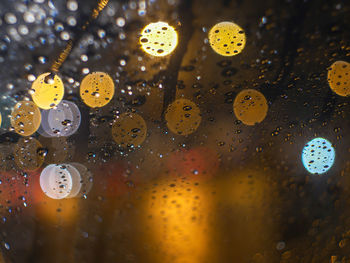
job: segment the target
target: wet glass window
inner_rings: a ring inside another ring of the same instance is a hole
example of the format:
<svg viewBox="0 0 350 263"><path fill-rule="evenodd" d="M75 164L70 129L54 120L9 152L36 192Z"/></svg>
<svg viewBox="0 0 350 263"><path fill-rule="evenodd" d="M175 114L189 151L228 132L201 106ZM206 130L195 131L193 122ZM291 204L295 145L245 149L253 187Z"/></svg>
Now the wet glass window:
<svg viewBox="0 0 350 263"><path fill-rule="evenodd" d="M350 59L350 2L339 0L216 0L0 0L0 263L34 262L43 263L77 262L210 263L242 262L261 263L345 263L350 262L350 146Z"/></svg>

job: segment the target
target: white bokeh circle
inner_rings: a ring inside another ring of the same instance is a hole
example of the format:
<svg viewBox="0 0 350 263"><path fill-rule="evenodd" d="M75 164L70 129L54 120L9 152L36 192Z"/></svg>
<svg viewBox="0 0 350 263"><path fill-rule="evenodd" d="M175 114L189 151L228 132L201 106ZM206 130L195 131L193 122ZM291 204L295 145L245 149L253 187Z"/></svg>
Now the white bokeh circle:
<svg viewBox="0 0 350 263"><path fill-rule="evenodd" d="M323 138L319 137L312 140L307 143L304 147L302 151L302 161L304 166L306 170L312 174L321 174L325 173L333 166L335 158L335 151L331 143L327 140Z"/></svg>
<svg viewBox="0 0 350 263"><path fill-rule="evenodd" d="M71 165L72 165L79 171L81 179L81 187L79 192L77 195L83 196L88 194L92 188L93 184L93 176L91 172L87 167L82 164L78 163L71 163Z"/></svg>
<svg viewBox="0 0 350 263"><path fill-rule="evenodd" d="M40 185L43 192L49 197L53 199L62 199L68 197L72 189L73 185L72 177L66 165L51 164L46 167L42 170L40 177Z"/></svg>
<svg viewBox="0 0 350 263"><path fill-rule="evenodd" d="M63 100L59 105L53 109L47 110L42 111L42 122L39 131L40 134L45 137L58 137L65 136L65 137L73 135L79 129L81 122L81 114L79 109L76 104L70 101Z"/></svg>
<svg viewBox="0 0 350 263"><path fill-rule="evenodd" d="M72 182L72 188L67 198L71 198L76 197L79 193L82 185L81 180L80 172L78 171L74 165L70 164L64 164L67 168L70 174L71 174Z"/></svg>

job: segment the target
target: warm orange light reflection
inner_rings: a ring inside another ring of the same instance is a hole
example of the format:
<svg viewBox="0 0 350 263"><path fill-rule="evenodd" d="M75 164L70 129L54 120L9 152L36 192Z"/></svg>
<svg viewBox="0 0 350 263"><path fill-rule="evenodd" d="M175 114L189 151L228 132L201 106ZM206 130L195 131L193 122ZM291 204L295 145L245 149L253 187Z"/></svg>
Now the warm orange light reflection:
<svg viewBox="0 0 350 263"><path fill-rule="evenodd" d="M263 94L256 90L252 89L247 89L241 91L236 97L234 101L233 106L234 112L238 120L242 121L245 125L254 125L263 121L267 114L268 109L268 105L266 99Z"/></svg>
<svg viewBox="0 0 350 263"><path fill-rule="evenodd" d="M258 252L264 251L272 246L271 242L275 237L271 236L275 233L276 223L273 219L271 208L273 200L278 200L277 196L273 196L274 193L273 188L267 177L271 171L265 173L259 170L251 169L235 170L226 176L222 177L218 183L217 189L221 189L217 192L220 200L220 207L217 224L223 236L230 235L230 244L223 244L222 250L225 254L222 258L235 257L235 262L251 262L253 255Z"/></svg>
<svg viewBox="0 0 350 263"><path fill-rule="evenodd" d="M187 99L178 99L169 105L166 111L165 116L166 123L171 132L180 135L188 135L196 131L199 126L201 122L201 115L199 107L193 102Z"/></svg>
<svg viewBox="0 0 350 263"><path fill-rule="evenodd" d="M28 137L30 138L21 138L15 146L14 149L14 159L18 167L19 168L26 171L32 171L38 168L43 164L44 160L44 150L40 142L34 138L32 137Z"/></svg>
<svg viewBox="0 0 350 263"><path fill-rule="evenodd" d="M146 137L147 130L147 126L145 121L139 114L133 113L123 113L116 119L112 126L112 136L115 142L119 145L123 147L131 146L136 147L142 144Z"/></svg>
<svg viewBox="0 0 350 263"><path fill-rule="evenodd" d="M33 102L29 101L21 101L16 104L12 112L11 117L11 126L14 128L15 132L23 136L29 136L36 132L38 129L40 125L41 121L41 114L39 109Z"/></svg>
<svg viewBox="0 0 350 263"><path fill-rule="evenodd" d="M150 245L158 248L156 253L151 254L151 262L198 263L206 262L206 258L210 249L208 245L210 237L209 228L209 219L208 215L211 208L210 192L200 187L185 182L168 180L159 183L152 189L147 198L147 213L148 219L146 219L147 228L151 233Z"/></svg>
<svg viewBox="0 0 350 263"><path fill-rule="evenodd" d="M349 96L350 94L350 63L343 61L335 61L328 70L328 82L331 89L337 94L341 96Z"/></svg>
<svg viewBox="0 0 350 263"><path fill-rule="evenodd" d="M107 73L101 72L94 72L87 75L82 81L80 87L80 95L84 103L91 108L102 107L106 105L110 102L114 95L114 88L115 88L113 80Z"/></svg>

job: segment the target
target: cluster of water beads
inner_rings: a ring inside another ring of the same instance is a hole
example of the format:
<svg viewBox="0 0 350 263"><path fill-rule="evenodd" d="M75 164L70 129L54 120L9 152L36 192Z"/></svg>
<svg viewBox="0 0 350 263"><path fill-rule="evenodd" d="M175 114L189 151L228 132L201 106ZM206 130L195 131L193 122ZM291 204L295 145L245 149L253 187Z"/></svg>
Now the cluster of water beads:
<svg viewBox="0 0 350 263"><path fill-rule="evenodd" d="M174 28L163 22L159 22L150 24L143 29L140 39L140 43L143 50L147 53L154 56L164 56L170 54L175 49L177 42L177 34ZM245 46L245 32L237 25L230 22L223 22L214 26L210 31L208 36L210 44L214 51L223 56L231 56L239 54ZM262 121L266 116L268 108L265 97L257 91L251 90L244 90L237 96L233 106L236 117L247 125L253 125ZM180 109L174 106L175 102L167 108L166 119L168 128L173 132L177 134L186 135L194 132L198 127L201 120L199 108L194 104L194 111L182 114L182 111L191 111L192 107L188 110ZM84 79L81 86L81 97L85 104L91 107L103 107L112 99L114 92L114 83L112 88L103 89L104 84L98 84L98 81L83 85ZM348 65L335 62L332 66L329 72L329 82L331 87L338 95L345 96L349 95L348 88L348 73L341 70ZM33 101L41 108L47 107L52 108L57 107L57 93L56 99L51 97L46 100L44 95L40 95L40 92L33 88L33 92L38 94L33 97ZM137 138L139 140L145 136L146 132L125 132L126 129L113 137L118 144L128 144L126 137ZM74 1L67 1L67 7L72 11L77 10L78 4ZM118 19L117 24L122 27L126 21L122 19ZM8 21L15 23L13 17L9 16ZM49 105L42 103L45 100L51 102ZM158 47L169 46L169 50ZM121 123L124 117L114 123ZM336 81L340 76L342 76L342 81ZM135 145L142 144L136 141ZM112 87L110 83L105 86ZM113 90L113 94L111 96L111 90ZM30 15L27 19L31 20ZM103 91L100 91L100 85ZM1 124L1 115L0 117L0 126ZM35 101L34 97L38 97ZM176 118L180 116L180 120ZM99 72L94 73L99 75ZM162 23L166 24L165 27ZM136 128L131 130L137 130ZM157 27L164 26L161 28Z"/></svg>

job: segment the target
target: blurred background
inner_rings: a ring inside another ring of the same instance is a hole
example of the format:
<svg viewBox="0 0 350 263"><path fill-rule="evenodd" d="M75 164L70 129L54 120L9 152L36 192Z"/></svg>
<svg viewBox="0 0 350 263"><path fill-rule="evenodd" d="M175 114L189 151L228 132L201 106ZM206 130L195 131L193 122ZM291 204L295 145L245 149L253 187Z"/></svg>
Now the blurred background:
<svg viewBox="0 0 350 263"><path fill-rule="evenodd" d="M216 0L119 0L99 1L108 4L98 12L98 18L91 18L99 5L97 0L0 0L0 193L0 262L174 262L178 263L251 262L350 262L350 140L346 135L349 131L350 59L350 2L338 0ZM52 71L51 66L68 43L73 43L69 56L56 73L64 85L64 100L75 104L76 108L57 110L63 102L52 110L42 109L35 100L28 113L14 113L18 102L34 101L34 84L41 74ZM177 36L177 46L163 57L148 54L143 42L147 25L159 21L167 23L165 31L177 34L167 36L166 42ZM214 49L219 36L210 39L211 28L224 21L235 23L241 29L227 35L245 39L237 54L227 56ZM93 88L95 84L107 104L102 107L88 105L81 92ZM61 190L52 189L43 182L44 175L55 177L62 169L70 179ZM331 145L326 154L321 146L317 151L318 159L313 160L315 145L309 142L315 138L325 138ZM100 82L83 85L83 78L97 71ZM257 97L250 93L240 100L238 95L250 89L258 91ZM100 73L109 74L113 84L97 84L107 80ZM323 173L315 172L317 160L322 164ZM65 133L66 119L70 113L69 132ZM337 92L335 85L344 87L345 95ZM59 125L63 127L60 132L50 130ZM333 66L336 61L343 61L342 67ZM29 127L29 135L22 133ZM246 107L245 100L253 102Z"/></svg>

